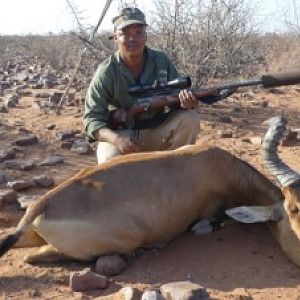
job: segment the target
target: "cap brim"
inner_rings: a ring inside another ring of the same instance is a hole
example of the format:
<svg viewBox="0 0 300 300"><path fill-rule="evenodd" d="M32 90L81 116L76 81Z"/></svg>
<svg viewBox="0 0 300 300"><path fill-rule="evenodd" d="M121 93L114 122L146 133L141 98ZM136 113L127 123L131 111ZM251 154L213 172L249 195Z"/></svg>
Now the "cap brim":
<svg viewBox="0 0 300 300"><path fill-rule="evenodd" d="M137 20L130 20L123 22L114 28L117 30L120 30L128 26L136 24L148 26L146 22Z"/></svg>

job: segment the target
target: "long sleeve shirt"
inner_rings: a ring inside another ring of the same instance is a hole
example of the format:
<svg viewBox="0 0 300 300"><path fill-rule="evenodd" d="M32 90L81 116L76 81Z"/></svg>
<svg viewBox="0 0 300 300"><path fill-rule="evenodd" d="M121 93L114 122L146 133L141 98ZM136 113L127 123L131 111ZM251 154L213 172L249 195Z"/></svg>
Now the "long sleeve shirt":
<svg viewBox="0 0 300 300"><path fill-rule="evenodd" d="M146 56L143 71L138 82L134 79L133 75L122 60L118 52L112 55L100 64L91 82L86 95L84 120L86 133L93 138L93 132L104 127L109 127L109 116L111 111L121 107L128 109L137 101L138 97L129 95L128 88L135 85L152 85L157 80L164 82L172 80L179 76L174 64L170 60L165 53L146 47Z"/></svg>

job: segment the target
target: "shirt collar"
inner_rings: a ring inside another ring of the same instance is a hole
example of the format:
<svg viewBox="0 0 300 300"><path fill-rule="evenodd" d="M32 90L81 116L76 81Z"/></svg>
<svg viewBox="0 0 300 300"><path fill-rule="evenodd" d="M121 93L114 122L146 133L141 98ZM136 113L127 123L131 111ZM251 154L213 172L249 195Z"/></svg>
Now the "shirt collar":
<svg viewBox="0 0 300 300"><path fill-rule="evenodd" d="M146 60L144 64L144 70L141 76L141 83L143 84L147 81L155 67L155 55L154 51L146 46L144 51L146 52ZM124 63L121 58L120 52L118 50L115 54L115 57L117 62L120 66L121 67L120 69L123 74L129 78L134 84L135 82L135 81L132 75Z"/></svg>
<svg viewBox="0 0 300 300"><path fill-rule="evenodd" d="M153 59L154 55L153 50L152 50L146 46L145 45L145 50L144 50L146 53L146 64L149 59ZM123 63L121 57L120 52L118 51L116 52L115 53L115 57L118 63L118 64L122 64Z"/></svg>

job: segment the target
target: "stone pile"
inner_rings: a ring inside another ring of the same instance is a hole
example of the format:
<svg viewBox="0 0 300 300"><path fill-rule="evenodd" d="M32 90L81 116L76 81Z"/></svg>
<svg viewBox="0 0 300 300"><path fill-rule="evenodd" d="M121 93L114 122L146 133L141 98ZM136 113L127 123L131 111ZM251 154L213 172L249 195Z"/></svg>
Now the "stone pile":
<svg viewBox="0 0 300 300"><path fill-rule="evenodd" d="M191 281L187 280L188 281L169 282L171 283L162 284L159 289L147 290L143 292L130 286L121 288L117 293L116 299L136 300L140 299L149 300L206 300L210 299L207 290L199 284L192 283ZM121 257L117 255L108 255L99 258L96 263L95 269L94 270L87 268L81 271L73 272L71 273L69 283L70 288L75 292L85 292L91 290L107 288L112 280L112 276L120 274L125 268L125 260Z"/></svg>
<svg viewBox="0 0 300 300"><path fill-rule="evenodd" d="M45 174L40 176L30 176L30 171L38 166L43 167L47 166L50 167L64 163L66 159L63 155L53 153L51 156L41 157L39 161L35 161L28 159L23 159L22 150L25 147L29 147L41 143L36 135L25 129L19 128L19 131L23 133L13 141L11 146L6 149L0 150L0 205L4 203L10 203L18 201L22 208L26 208L29 204L37 198L37 196L18 194L23 193L32 188L50 188L54 186L55 182L55 179ZM69 131L56 131L56 139L62 142L69 141L69 146L68 150L79 154L79 155L93 152L90 146L78 131L71 130ZM6 170L26 172L22 178L12 178L6 174ZM15 196L12 200L11 195Z"/></svg>
<svg viewBox="0 0 300 300"><path fill-rule="evenodd" d="M51 91L52 89L64 91L69 81L69 74L57 71L53 69L48 65L44 63L40 63L36 57L30 56L21 57L17 55L9 61L3 66L0 66L0 97L4 97L4 101L0 101L0 112L6 112L5 108L8 109L16 106L21 96L30 96L33 94L27 89L46 89L50 90L45 100L38 92L36 96L38 102L44 102L35 108L53 107L59 102L62 96L63 92ZM74 105L82 104L83 95L82 91L87 87L87 80L84 78L77 78L73 85L73 87L77 93L76 94L72 93L67 97L65 104L69 106ZM71 73L71 68L68 73Z"/></svg>
<svg viewBox="0 0 300 300"><path fill-rule="evenodd" d="M193 283L190 281L180 281L178 282L172 282L161 285L159 289L146 290L144 292L130 286L121 288L117 293L113 295L116 299L133 300L203 300L209 300L210 298L209 294L203 286ZM108 288L110 280L104 275L98 273L88 268L81 271L71 273L70 278L69 285L72 291L77 292L85 292L90 290L103 289Z"/></svg>

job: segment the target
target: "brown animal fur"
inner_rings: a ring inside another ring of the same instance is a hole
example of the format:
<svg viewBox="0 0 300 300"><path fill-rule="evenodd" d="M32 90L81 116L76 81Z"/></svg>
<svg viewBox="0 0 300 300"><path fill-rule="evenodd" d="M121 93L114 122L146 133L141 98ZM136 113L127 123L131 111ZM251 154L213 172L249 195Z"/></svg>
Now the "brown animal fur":
<svg viewBox="0 0 300 300"><path fill-rule="evenodd" d="M28 262L53 261L63 258L73 258L81 260L89 260L100 255L115 253L122 254L131 252L138 248L156 243L168 241L186 230L191 223L197 220L223 214L225 209L243 205L267 205L283 200L283 195L279 189L250 165L221 149L213 147L191 146L179 150L155 153L141 153L121 156L99 166L87 167L77 174L43 196L29 208L17 227L15 234L5 237L0 244L0 255L4 253L26 232L28 237L27 243L23 240L23 245L32 246L40 245L41 239L30 239L31 233L35 232L50 245L39 253L27 258ZM284 226L272 224L279 242L283 241L282 232L289 231L292 235L288 221ZM300 251L290 257L300 265Z"/></svg>

